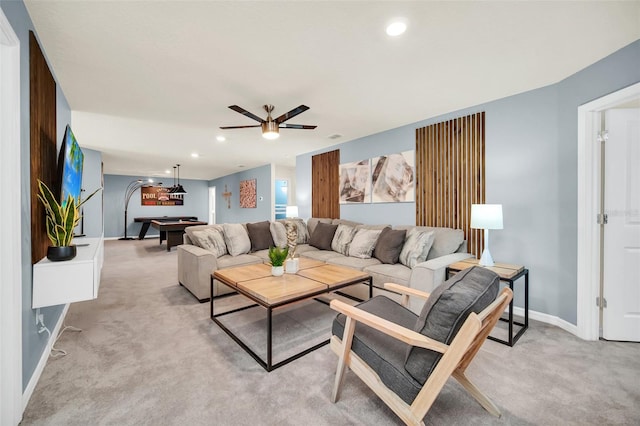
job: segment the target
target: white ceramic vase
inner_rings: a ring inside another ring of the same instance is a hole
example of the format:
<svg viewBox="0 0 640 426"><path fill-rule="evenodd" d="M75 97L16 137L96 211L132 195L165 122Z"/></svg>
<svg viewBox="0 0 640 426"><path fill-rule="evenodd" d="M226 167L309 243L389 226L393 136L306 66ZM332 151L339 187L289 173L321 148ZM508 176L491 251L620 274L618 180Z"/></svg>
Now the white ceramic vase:
<svg viewBox="0 0 640 426"><path fill-rule="evenodd" d="M272 270L271 272L273 276L282 276L284 273L284 266L272 266Z"/></svg>

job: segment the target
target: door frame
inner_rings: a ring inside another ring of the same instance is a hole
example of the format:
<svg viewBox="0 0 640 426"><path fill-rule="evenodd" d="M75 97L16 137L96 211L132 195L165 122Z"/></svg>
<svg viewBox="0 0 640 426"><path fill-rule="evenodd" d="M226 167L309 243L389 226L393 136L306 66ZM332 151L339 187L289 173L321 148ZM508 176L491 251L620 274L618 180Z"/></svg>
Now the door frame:
<svg viewBox="0 0 640 426"><path fill-rule="evenodd" d="M599 340L599 310L595 299L600 296L600 226L597 222L597 215L599 211L600 169L600 144L596 142L600 124L599 119L601 112L640 96L640 82L582 105L578 109L578 174L577 245L577 332L579 337L586 340Z"/></svg>
<svg viewBox="0 0 640 426"><path fill-rule="evenodd" d="M0 8L0 86L3 94L0 100L0 140L0 185L6 208L0 209L0 222L4 225L3 237L0 241L0 318L0 424L15 425L21 421L23 412L22 399L22 247L21 228L21 194L15 188L21 188L20 157L21 138L20 129L20 42L3 11Z"/></svg>

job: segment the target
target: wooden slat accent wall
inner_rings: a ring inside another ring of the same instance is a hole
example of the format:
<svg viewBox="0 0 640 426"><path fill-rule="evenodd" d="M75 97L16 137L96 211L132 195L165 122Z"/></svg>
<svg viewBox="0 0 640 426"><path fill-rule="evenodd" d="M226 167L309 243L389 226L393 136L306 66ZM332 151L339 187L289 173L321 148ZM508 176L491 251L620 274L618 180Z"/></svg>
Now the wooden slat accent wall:
<svg viewBox="0 0 640 426"><path fill-rule="evenodd" d="M463 229L468 245L469 252L479 257L483 249L483 230L470 229L471 204L485 204L485 112L475 114L416 129L416 224L423 226L436 226Z"/></svg>
<svg viewBox="0 0 640 426"><path fill-rule="evenodd" d="M340 154L338 150L328 152L312 156L312 217L327 218L340 218L339 192L339 168Z"/></svg>
<svg viewBox="0 0 640 426"><path fill-rule="evenodd" d="M30 32L29 43L30 60L29 64L30 78L30 168L31 210L31 229L32 263L36 263L46 255L47 247L51 244L46 233L44 208L37 198L38 188L38 179L42 180L54 191L57 186L56 175L56 84L36 39L32 31Z"/></svg>

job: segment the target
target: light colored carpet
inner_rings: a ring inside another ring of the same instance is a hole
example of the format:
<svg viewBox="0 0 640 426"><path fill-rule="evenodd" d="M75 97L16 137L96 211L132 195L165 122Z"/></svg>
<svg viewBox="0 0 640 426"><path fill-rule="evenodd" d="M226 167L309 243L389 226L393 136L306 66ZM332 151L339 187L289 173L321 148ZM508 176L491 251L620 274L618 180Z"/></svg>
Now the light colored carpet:
<svg viewBox="0 0 640 426"><path fill-rule="evenodd" d="M401 422L353 373L347 373L341 398L335 405L329 401L337 357L326 346L270 373L265 372L257 363L209 319L209 303L201 304L185 289L177 284L176 251L168 253L156 240L132 241L106 241L105 262L98 300L72 304L65 323L84 329L81 333L65 332L56 345L69 352L68 356L49 360L24 414L23 425L365 425L395 425ZM425 419L425 423L435 425L529 425L640 424L640 345L631 343L585 342L562 330L533 321L530 328L513 348L487 341L469 369L469 376L489 395L502 411L502 418L496 418L487 413L453 380L449 381ZM329 324L323 325L324 315L316 320L329 331ZM298 311L291 314L295 324L299 319ZM532 281L531 286L544 284Z"/></svg>

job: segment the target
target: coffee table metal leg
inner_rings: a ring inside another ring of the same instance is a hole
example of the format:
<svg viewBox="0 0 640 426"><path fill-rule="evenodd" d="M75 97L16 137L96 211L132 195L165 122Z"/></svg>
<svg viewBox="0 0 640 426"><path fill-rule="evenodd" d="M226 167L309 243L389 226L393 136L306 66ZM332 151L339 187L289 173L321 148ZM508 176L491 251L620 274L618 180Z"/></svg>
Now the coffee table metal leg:
<svg viewBox="0 0 640 426"><path fill-rule="evenodd" d="M272 309L270 306L267 310L267 325L268 329L267 348L267 371L272 371Z"/></svg>

